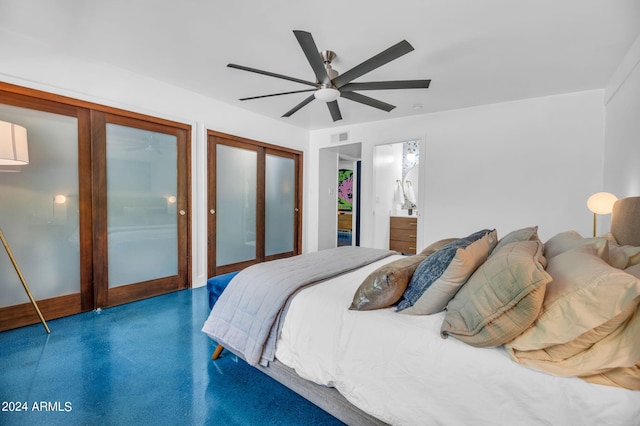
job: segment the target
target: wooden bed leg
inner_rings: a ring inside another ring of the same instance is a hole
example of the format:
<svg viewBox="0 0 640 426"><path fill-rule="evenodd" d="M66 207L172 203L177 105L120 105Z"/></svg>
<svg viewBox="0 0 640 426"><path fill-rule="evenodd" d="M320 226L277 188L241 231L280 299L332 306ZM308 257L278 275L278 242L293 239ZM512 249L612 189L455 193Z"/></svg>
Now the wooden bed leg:
<svg viewBox="0 0 640 426"><path fill-rule="evenodd" d="M212 355L212 359L214 360L218 359L224 348L222 345L218 344Z"/></svg>

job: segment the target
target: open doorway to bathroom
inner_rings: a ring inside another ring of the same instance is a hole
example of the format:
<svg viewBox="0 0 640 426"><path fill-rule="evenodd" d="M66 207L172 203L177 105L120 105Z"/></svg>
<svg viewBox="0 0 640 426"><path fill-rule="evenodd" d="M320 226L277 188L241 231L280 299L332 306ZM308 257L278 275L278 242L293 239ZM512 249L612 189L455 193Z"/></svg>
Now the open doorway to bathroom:
<svg viewBox="0 0 640 426"><path fill-rule="evenodd" d="M415 254L418 243L419 235L419 187L420 140L409 140L404 142L376 145L374 153L375 196L374 227L374 247L379 248L396 250L407 254Z"/></svg>

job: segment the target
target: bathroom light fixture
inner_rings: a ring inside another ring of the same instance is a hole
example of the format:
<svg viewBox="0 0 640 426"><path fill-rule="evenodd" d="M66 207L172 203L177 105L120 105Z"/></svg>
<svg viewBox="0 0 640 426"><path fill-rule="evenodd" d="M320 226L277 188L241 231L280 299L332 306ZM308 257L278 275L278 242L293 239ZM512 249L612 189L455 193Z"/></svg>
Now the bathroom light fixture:
<svg viewBox="0 0 640 426"><path fill-rule="evenodd" d="M411 147L407 150L406 158L408 162L413 163L416 159L417 155L415 151L416 151L416 149Z"/></svg>

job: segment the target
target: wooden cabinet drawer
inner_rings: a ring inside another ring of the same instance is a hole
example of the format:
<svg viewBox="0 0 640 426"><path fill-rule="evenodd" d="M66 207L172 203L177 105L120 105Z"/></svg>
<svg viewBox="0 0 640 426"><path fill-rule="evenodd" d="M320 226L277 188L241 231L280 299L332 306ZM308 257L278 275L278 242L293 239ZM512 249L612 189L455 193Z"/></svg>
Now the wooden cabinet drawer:
<svg viewBox="0 0 640 426"><path fill-rule="evenodd" d="M390 217L390 229L410 229L417 230L417 218L403 217Z"/></svg>
<svg viewBox="0 0 640 426"><path fill-rule="evenodd" d="M416 241L416 229L404 229L390 228L390 240L411 241Z"/></svg>
<svg viewBox="0 0 640 426"><path fill-rule="evenodd" d="M390 249L406 254L416 254L417 228L417 218L399 217L390 217L390 240L389 245Z"/></svg>

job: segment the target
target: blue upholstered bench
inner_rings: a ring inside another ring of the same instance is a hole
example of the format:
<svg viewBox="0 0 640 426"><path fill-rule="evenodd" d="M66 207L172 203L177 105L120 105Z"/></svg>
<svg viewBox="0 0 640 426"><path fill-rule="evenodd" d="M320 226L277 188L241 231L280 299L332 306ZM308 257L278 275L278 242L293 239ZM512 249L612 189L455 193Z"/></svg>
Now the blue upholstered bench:
<svg viewBox="0 0 640 426"><path fill-rule="evenodd" d="M229 283L233 277L239 273L239 271L234 271L236 272L232 272L212 277L207 280L207 287L209 302L209 306L211 310L217 300Z"/></svg>
<svg viewBox="0 0 640 426"><path fill-rule="evenodd" d="M214 305L219 297L232 279L232 278L240 272L238 271L228 273L212 277L207 280L207 287L209 304L210 310ZM218 344L212 356L212 359L217 359L220 355L223 349L224 349L222 345Z"/></svg>

